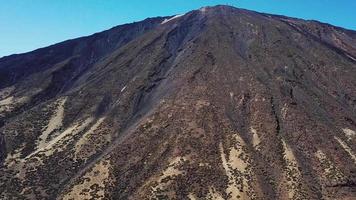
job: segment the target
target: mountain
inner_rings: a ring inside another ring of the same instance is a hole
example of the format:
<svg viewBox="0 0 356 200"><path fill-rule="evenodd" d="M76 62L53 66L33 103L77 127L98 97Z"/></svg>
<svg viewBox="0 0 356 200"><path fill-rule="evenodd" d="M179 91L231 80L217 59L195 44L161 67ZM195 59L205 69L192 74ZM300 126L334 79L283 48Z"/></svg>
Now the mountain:
<svg viewBox="0 0 356 200"><path fill-rule="evenodd" d="M0 199L11 199L225 199L356 199L356 32L318 22L260 13L227 6L214 6L192 11L182 15L147 19L141 22L123 25L90 36L67 41L28 53L3 57L0 62Z"/></svg>

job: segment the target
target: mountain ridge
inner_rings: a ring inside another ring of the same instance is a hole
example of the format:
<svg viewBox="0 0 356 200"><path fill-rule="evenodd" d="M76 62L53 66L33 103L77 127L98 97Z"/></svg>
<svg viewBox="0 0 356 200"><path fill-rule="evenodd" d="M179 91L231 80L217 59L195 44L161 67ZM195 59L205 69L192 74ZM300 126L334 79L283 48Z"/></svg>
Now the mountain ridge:
<svg viewBox="0 0 356 200"><path fill-rule="evenodd" d="M166 19L173 17L177 15L183 15L188 13L183 13L185 14L179 14L168 16L166 16L148 17L144 19L139 21L129 22L114 26L112 28L106 29L102 31L96 32L92 34L87 35L78 37L72 39L68 39L58 42L55 43L48 46L41 47L27 52L10 54L11 55L5 55L1 57L0 58L1 59L8 57L21 55L29 53L57 45L79 39L81 39L89 37L93 37L94 35L109 31L117 28L121 26L125 26L130 25L148 20L157 19L161 18ZM290 17L285 15L277 14L272 14L265 12L252 11L252 10L225 5L216 5L214 6L205 6L198 9L196 10L202 10L200 9L204 8L225 7L242 10L249 11L251 11L262 15L279 17L280 18L286 18L295 20L299 20L309 22L315 22L321 24L327 25L328 26L332 26L336 28L344 30L346 32L351 32L355 35L356 30L332 24L332 23L325 22L311 19L306 19L295 17Z"/></svg>
<svg viewBox="0 0 356 200"><path fill-rule="evenodd" d="M6 61L0 58L0 140L1 144L0 157L0 197L6 199L16 198L33 199L279 199L351 199L355 197L356 165L355 153L356 125L356 38L348 32L329 25L259 13L226 6L204 7L180 16L155 18L116 29L83 39L62 49L41 49L40 53L23 55Z"/></svg>

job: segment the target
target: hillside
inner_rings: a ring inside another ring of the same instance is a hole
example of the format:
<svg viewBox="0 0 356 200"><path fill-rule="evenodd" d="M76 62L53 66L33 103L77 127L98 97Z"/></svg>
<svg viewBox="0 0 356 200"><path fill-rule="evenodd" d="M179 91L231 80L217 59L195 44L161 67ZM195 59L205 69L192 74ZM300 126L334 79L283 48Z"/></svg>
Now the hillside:
<svg viewBox="0 0 356 200"><path fill-rule="evenodd" d="M118 26L106 31L86 37L71 40L27 53L0 58L0 199L220 199L356 199L356 32L323 23L267 14L227 6L203 7L180 16L151 18L140 22Z"/></svg>

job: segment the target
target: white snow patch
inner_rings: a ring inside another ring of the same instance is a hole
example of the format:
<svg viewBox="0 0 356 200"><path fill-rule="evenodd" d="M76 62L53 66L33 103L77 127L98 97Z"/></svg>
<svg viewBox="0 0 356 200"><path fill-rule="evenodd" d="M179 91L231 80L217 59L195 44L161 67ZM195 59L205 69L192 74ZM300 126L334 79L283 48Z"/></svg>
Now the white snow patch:
<svg viewBox="0 0 356 200"><path fill-rule="evenodd" d="M199 9L202 13L205 13L207 11L207 7L203 7Z"/></svg>
<svg viewBox="0 0 356 200"><path fill-rule="evenodd" d="M126 89L127 85L126 85L121 89L121 93L122 92Z"/></svg>
<svg viewBox="0 0 356 200"><path fill-rule="evenodd" d="M167 19L166 19L162 22L160 23L163 24L164 24L170 21L178 18L184 16L184 14L178 14L180 15L175 15L174 17Z"/></svg>
<svg viewBox="0 0 356 200"><path fill-rule="evenodd" d="M356 61L356 58L355 58L348 54L345 55L354 61Z"/></svg>

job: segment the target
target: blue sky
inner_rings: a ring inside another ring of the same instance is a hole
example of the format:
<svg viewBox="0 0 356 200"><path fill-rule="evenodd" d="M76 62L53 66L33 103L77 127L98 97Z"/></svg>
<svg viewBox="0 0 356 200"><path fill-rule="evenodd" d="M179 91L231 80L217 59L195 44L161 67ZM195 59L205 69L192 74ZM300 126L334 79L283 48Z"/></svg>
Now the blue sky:
<svg viewBox="0 0 356 200"><path fill-rule="evenodd" d="M104 30L120 24L142 20L148 17L161 16L165 16L179 14L208 5L227 4L242 8L263 12L278 14L307 19L314 19L350 29L356 30L356 0L222 0L116 0L0 0L0 57L11 54L25 52L66 40L90 34Z"/></svg>

